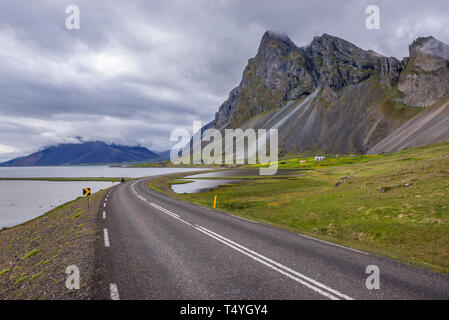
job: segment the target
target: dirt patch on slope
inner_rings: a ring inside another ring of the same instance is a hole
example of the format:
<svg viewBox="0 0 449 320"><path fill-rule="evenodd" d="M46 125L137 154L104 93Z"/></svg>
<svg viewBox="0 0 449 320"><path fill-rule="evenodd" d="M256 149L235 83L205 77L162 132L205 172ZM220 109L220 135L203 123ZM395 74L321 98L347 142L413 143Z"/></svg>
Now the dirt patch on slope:
<svg viewBox="0 0 449 320"><path fill-rule="evenodd" d="M369 154L378 154L384 152L395 152L406 148L417 147L449 140L449 97L408 121L390 134L367 152Z"/></svg>

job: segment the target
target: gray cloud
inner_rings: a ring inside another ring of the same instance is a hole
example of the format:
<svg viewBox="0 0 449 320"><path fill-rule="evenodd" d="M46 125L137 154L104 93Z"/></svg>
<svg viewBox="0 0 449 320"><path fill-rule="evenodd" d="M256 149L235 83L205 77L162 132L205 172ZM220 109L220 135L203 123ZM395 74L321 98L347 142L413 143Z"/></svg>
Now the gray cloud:
<svg viewBox="0 0 449 320"><path fill-rule="evenodd" d="M73 1L47 0L39 1L3 0L0 5L0 161L30 152L51 144L76 141L77 135L85 139L127 144L138 144L158 150L170 148L169 136L172 129L191 126L192 120L210 121L232 88L238 85L247 60L255 55L262 34L268 29L287 33L297 45L308 45L315 35L327 33L342 37L365 49L372 49L382 54L400 58L408 54L408 45L419 36L432 35L449 44L449 29L444 26L449 19L449 4L446 0L432 1L432 5L419 1L356 0L346 1L263 1L259 0L135 1L75 1L81 12L81 29L69 31L65 27L65 8ZM381 30L372 31L365 29L365 7L375 3L381 8Z"/></svg>

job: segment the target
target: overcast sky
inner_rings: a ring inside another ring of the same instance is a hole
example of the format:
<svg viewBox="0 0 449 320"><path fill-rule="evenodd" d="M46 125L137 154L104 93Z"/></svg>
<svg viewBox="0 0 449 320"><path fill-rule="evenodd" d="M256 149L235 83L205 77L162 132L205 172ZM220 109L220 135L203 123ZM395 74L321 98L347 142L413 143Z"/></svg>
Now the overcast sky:
<svg viewBox="0 0 449 320"><path fill-rule="evenodd" d="M285 32L299 46L309 44L315 35L326 33L341 37L365 49L372 49L384 55L400 58L408 55L408 46L416 37L431 35L449 44L449 1L399 1L329 0L325 1L205 0L174 1L96 0L77 1L53 0L0 0L0 161L35 151L52 144L77 141L79 137L86 141L101 140L110 143L145 146L154 150L170 149L169 135L172 129L192 126L192 120L210 121L231 90L238 85L247 60L255 55L260 39L266 30ZM368 30L365 26L365 9L370 3L380 7L380 30ZM68 30L65 25L67 5L76 4L80 10L80 30Z"/></svg>

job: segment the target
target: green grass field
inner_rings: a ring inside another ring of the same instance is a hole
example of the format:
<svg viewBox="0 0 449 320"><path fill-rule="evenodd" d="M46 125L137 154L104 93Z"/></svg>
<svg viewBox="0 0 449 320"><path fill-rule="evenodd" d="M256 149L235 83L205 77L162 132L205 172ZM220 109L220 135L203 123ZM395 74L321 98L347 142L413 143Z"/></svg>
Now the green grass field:
<svg viewBox="0 0 449 320"><path fill-rule="evenodd" d="M371 156L331 157L322 162L316 162L311 158L296 158L279 161L279 168L301 168L295 176L261 178L253 179L246 177L237 184L223 186L211 191L192 194L175 195L168 187L174 182L173 178L163 178L152 182L152 187L177 197L208 207L212 207L214 195L218 195L218 209L227 211L240 216L275 225L380 255L385 255L395 259L424 266L437 271L449 273L449 143L420 148L411 149L392 154ZM308 162L300 163L304 159Z"/></svg>

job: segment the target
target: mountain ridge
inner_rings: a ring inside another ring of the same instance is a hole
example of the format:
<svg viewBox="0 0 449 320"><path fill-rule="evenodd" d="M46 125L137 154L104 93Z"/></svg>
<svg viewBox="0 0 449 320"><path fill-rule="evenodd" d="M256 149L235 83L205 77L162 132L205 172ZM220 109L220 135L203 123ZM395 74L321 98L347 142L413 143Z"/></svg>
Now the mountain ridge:
<svg viewBox="0 0 449 320"><path fill-rule="evenodd" d="M146 148L138 146L132 146L134 147L113 144L109 144L99 141L87 142L63 144L46 147L39 151L33 153L27 156L20 157L1 163L0 166L36 166L81 165L114 164L148 162L152 162L164 160L164 157Z"/></svg>
<svg viewBox="0 0 449 320"><path fill-rule="evenodd" d="M312 94L317 94L313 101L299 107L279 128L279 144L281 154L311 152L340 153L367 152L398 128L430 106L449 94L449 61L445 59L448 46L433 37L418 38L409 46L410 56L400 61L394 57L386 57L371 50L364 50L343 39L326 34L314 37L309 45L298 48L287 35L269 31L262 36L256 56L248 60L248 64L244 70L240 84L231 91L228 98L219 108L213 121L202 129L213 128L220 130L236 128L263 128L268 129L266 120L269 115L275 116L291 104L297 105L303 99ZM439 139L449 139L446 135L430 134Z"/></svg>

